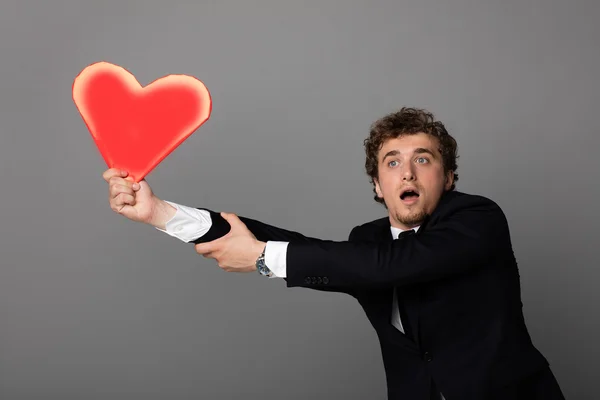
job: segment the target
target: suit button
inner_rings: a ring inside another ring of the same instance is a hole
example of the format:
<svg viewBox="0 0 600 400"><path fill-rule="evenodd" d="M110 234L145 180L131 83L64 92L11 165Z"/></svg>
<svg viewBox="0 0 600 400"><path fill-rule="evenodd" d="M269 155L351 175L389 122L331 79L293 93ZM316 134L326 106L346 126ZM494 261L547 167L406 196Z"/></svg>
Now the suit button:
<svg viewBox="0 0 600 400"><path fill-rule="evenodd" d="M323 277L323 284L327 285L329 283L329 279L327 277Z"/></svg>
<svg viewBox="0 0 600 400"><path fill-rule="evenodd" d="M314 284L318 283L317 282L317 281L316 277L312 277L311 279L311 283Z"/></svg>
<svg viewBox="0 0 600 400"><path fill-rule="evenodd" d="M311 281L310 277L306 277L305 279L305 283L308 284L312 283L311 282Z"/></svg>
<svg viewBox="0 0 600 400"><path fill-rule="evenodd" d="M427 352L425 352L424 355L424 359L425 361L430 362L432 361L432 357L431 353Z"/></svg>
<svg viewBox="0 0 600 400"><path fill-rule="evenodd" d="M323 284L321 283L323 282L321 277L318 277L317 279L317 283L319 284Z"/></svg>

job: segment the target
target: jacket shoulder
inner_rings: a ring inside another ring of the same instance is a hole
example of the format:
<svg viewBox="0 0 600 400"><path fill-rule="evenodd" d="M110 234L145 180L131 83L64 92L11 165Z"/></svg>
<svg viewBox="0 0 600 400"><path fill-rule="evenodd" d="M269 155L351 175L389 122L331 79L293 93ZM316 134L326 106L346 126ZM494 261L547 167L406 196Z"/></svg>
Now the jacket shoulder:
<svg viewBox="0 0 600 400"><path fill-rule="evenodd" d="M389 217L385 217L378 219L361 224L354 227L350 233L349 238L350 241L358 239L364 240L368 240L376 238L383 232L385 228L389 228L390 226Z"/></svg>
<svg viewBox="0 0 600 400"><path fill-rule="evenodd" d="M459 209L466 209L470 208L477 209L488 209L497 211L502 213L500 206L493 200L483 195L469 194L462 192L452 191L444 194L433 213L432 212L432 217L437 214L446 214L449 212L453 212Z"/></svg>
<svg viewBox="0 0 600 400"><path fill-rule="evenodd" d="M428 219L427 225L434 226L445 221L456 220L466 224L478 226L487 226L488 229L504 231L508 229L508 221L501 207L493 200L483 195L469 194L462 192L453 191L447 193L443 196L435 210Z"/></svg>

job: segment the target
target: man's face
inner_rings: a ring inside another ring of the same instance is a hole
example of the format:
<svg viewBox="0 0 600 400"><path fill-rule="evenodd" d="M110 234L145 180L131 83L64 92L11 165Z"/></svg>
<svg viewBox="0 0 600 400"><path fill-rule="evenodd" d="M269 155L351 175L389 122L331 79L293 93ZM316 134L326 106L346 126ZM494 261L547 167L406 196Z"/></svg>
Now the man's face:
<svg viewBox="0 0 600 400"><path fill-rule="evenodd" d="M442 156L438 149L438 139L424 133L402 135L397 138L387 140L378 154L378 179L374 180L378 197L383 199L388 209L391 225L404 230L413 228L420 225L426 217L434 211L444 191L449 190L453 182L453 173L444 174Z"/></svg>

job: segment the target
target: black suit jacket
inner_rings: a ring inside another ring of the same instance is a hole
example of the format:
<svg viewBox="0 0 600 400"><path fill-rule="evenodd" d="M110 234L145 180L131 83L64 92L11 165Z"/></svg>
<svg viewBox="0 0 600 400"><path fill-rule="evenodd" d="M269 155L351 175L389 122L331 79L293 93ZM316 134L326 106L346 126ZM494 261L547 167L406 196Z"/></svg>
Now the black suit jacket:
<svg viewBox="0 0 600 400"><path fill-rule="evenodd" d="M484 197L452 191L444 194L435 210L414 234L398 240L392 240L389 217L382 218L356 227L351 231L348 242L340 242L310 238L296 232L278 228L244 217L239 217L260 241L289 241L287 252L287 286L347 293L359 301L378 336L386 374L389 399L419 399L428 400L441 390L447 400L517 399L520 395L532 399L563 399L562 394L548 367L548 362L532 343L524 321L517 264L513 253L507 220L497 204ZM390 325L394 286L404 307L413 339ZM213 224L209 232L193 243L206 242L222 236L230 230L229 224L216 212L208 210L211 214ZM541 371L547 371L537 383L522 387ZM533 389L536 384L543 389Z"/></svg>

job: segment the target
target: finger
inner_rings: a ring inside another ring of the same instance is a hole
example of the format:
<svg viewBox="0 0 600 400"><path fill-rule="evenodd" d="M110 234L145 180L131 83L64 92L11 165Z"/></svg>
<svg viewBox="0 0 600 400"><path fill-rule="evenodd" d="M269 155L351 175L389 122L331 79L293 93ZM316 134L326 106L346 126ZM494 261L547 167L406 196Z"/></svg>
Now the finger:
<svg viewBox="0 0 600 400"><path fill-rule="evenodd" d="M116 176L113 176L109 181L109 186L118 185L116 184L122 185L126 185L124 186L131 187L133 184L134 183L130 180L126 180L128 179Z"/></svg>
<svg viewBox="0 0 600 400"><path fill-rule="evenodd" d="M195 249L197 253L202 254L209 254L215 251L216 247L212 242L209 242L205 243L200 243L195 245Z"/></svg>
<svg viewBox="0 0 600 400"><path fill-rule="evenodd" d="M110 168L105 171L104 171L102 175L103 179L107 182L114 176L121 176L122 171L119 169L114 168Z"/></svg>
<svg viewBox="0 0 600 400"><path fill-rule="evenodd" d="M135 198L133 195L124 193L120 193L116 198L115 196L115 202L114 200L115 205L120 207L126 205L135 205Z"/></svg>
<svg viewBox="0 0 600 400"><path fill-rule="evenodd" d="M119 177L113 177L111 181L113 183L117 183L125 185L129 187L132 187L135 183L132 178L128 176L128 177L123 178Z"/></svg>
<svg viewBox="0 0 600 400"><path fill-rule="evenodd" d="M122 170L117 168L110 168L103 173L103 179L108 183L110 179L114 177L125 177L128 175L127 171Z"/></svg>
<svg viewBox="0 0 600 400"><path fill-rule="evenodd" d="M112 198L114 198L123 193L126 194L133 195L134 193L133 189L129 186L121 184L115 184L110 187L110 194Z"/></svg>
<svg viewBox="0 0 600 400"><path fill-rule="evenodd" d="M205 254L202 256L207 259L216 260L214 261L218 262L218 256L213 252Z"/></svg>
<svg viewBox="0 0 600 400"><path fill-rule="evenodd" d="M134 177L129 176L124 179L129 185L130 185L133 190L139 190L140 188L140 184L134 181L133 178Z"/></svg>

